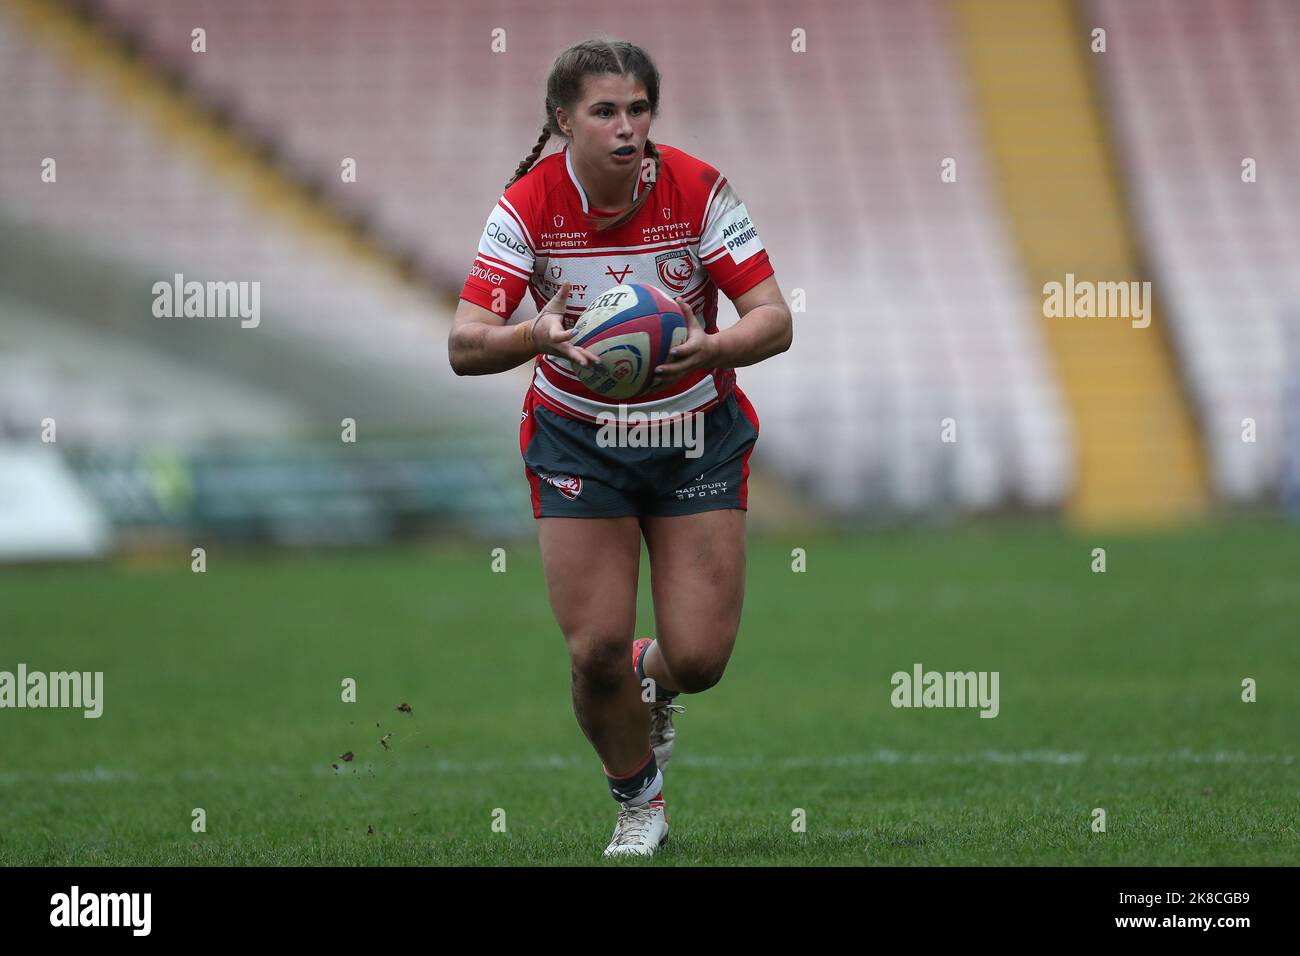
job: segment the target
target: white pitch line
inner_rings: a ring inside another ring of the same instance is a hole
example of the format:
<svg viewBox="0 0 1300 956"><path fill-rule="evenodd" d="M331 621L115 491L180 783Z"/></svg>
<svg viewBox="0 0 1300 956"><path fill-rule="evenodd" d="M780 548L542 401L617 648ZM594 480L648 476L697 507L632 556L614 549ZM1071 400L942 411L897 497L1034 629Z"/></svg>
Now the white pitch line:
<svg viewBox="0 0 1300 956"><path fill-rule="evenodd" d="M1257 764L1295 765L1294 754L1254 754L1238 751L1199 753L1186 749L1164 753L1091 755L1087 753L1046 750L1008 751L987 750L952 754L913 752L881 749L869 752L772 758L768 757L706 756L684 754L675 758L674 766L727 769L766 768L774 769L839 768L860 766L909 764L930 766L1013 765L1077 766L1086 764L1126 766ZM552 754L512 760L457 761L441 759L430 762L402 760L400 752L393 752L382 764L362 759L353 767L338 761L338 772L327 763L297 767L269 765L253 768L198 768L159 774L99 766L89 769L41 773L14 771L0 772L0 787L28 782L66 784L135 782L153 783L245 780L257 776L293 777L307 774L319 777L351 776L346 772L353 768L366 775L427 773L451 775L530 770L561 770L590 769L596 762L595 754Z"/></svg>

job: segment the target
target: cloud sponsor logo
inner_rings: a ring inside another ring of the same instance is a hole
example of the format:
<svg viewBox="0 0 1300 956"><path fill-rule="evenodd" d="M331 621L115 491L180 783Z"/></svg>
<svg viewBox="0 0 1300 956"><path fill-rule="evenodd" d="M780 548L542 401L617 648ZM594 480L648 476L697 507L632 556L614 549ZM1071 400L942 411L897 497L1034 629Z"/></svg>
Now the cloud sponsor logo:
<svg viewBox="0 0 1300 956"><path fill-rule="evenodd" d="M486 228L486 234L488 238L502 245L520 255L531 255L525 243L511 235L506 228L494 221L490 221Z"/></svg>

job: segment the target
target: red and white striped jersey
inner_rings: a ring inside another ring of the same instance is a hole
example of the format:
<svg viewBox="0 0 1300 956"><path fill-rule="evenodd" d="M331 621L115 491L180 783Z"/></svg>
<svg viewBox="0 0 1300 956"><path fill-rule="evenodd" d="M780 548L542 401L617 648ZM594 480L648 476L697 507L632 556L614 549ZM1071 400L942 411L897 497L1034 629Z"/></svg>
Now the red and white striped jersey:
<svg viewBox="0 0 1300 956"><path fill-rule="evenodd" d="M635 182L633 200L647 184L652 196L629 222L599 233L587 216L611 214L591 207L573 168L568 147L541 160L500 198L490 214L460 298L492 311L511 317L528 289L538 310L555 295L563 281L571 282L567 321L572 324L590 302L617 285L638 282L657 286L671 296L684 296L709 334L717 331L718 290L734 299L774 273L767 254L744 203L718 170L674 147L657 144L661 160L656 182ZM533 387L539 401L558 413L593 422L601 411L616 411L618 406L582 385L567 360L541 354L535 361ZM669 415L707 410L727 397L735 384L734 370L717 369L694 372L669 386L626 403L627 409Z"/></svg>

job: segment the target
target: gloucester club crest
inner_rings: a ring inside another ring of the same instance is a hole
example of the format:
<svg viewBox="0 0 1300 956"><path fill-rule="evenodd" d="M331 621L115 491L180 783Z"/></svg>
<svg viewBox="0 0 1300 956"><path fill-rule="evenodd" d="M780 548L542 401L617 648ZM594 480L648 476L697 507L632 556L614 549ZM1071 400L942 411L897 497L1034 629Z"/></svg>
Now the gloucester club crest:
<svg viewBox="0 0 1300 956"><path fill-rule="evenodd" d="M659 278L663 286L676 293L684 292L695 269L692 259L687 251L679 249L666 252L656 257L656 265Z"/></svg>
<svg viewBox="0 0 1300 956"><path fill-rule="evenodd" d="M564 498L571 500L575 499L581 494L582 486L582 478L565 474L555 474L557 475L542 476L542 479L557 489Z"/></svg>

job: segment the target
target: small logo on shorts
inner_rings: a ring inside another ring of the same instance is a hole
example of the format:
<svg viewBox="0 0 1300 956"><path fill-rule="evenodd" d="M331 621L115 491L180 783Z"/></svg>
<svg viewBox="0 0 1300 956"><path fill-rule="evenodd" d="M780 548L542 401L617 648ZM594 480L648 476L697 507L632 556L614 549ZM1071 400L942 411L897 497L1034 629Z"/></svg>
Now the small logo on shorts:
<svg viewBox="0 0 1300 956"><path fill-rule="evenodd" d="M716 482L700 483L676 490L675 494L678 500L685 500L716 496L726 494L728 481L714 481ZM699 483L703 477L703 474L694 480Z"/></svg>
<svg viewBox="0 0 1300 956"><path fill-rule="evenodd" d="M567 499L571 500L575 499L580 495L582 488L582 478L568 475L553 475L542 478L554 487Z"/></svg>

